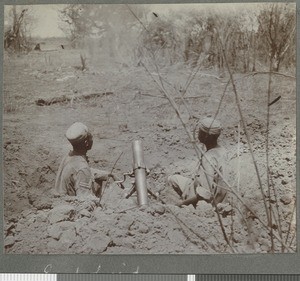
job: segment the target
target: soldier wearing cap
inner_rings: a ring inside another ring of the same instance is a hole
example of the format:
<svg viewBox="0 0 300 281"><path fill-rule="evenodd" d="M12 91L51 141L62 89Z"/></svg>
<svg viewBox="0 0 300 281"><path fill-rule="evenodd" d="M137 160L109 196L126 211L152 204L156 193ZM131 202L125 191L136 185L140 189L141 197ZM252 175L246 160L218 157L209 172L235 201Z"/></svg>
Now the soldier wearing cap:
<svg viewBox="0 0 300 281"><path fill-rule="evenodd" d="M55 195L62 195L77 196L85 198L89 197L94 198L100 195L102 182L108 179L108 177L115 177L109 174L108 172L90 168L88 164L87 155L86 157L87 151L91 149L93 144L93 138L87 126L79 122L76 122L69 127L65 135L71 144L73 148L63 159L59 167L55 184Z"/></svg>
<svg viewBox="0 0 300 281"><path fill-rule="evenodd" d="M178 206L193 204L195 208L199 200L203 200L209 203L217 204L223 201L226 195L225 187L225 184L222 179L226 176L227 154L224 148L218 144L218 138L222 130L221 122L210 117L207 117L202 119L199 125L198 140L206 147L206 151L203 155L196 172L194 178L189 178L179 175L173 175L168 177L168 182L183 200L176 204Z"/></svg>

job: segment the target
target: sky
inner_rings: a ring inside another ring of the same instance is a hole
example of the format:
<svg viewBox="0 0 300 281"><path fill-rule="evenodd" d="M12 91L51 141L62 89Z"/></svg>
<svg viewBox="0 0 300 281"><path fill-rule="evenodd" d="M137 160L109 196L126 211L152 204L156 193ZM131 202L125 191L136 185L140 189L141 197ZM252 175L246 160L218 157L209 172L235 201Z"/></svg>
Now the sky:
<svg viewBox="0 0 300 281"><path fill-rule="evenodd" d="M60 20L58 16L58 11L64 7L62 6L60 7L56 5L36 5L38 6L33 6L33 10L34 16L37 20L36 24L35 24L32 32L32 36L47 37L60 37L65 35L59 27L59 24Z"/></svg>
<svg viewBox="0 0 300 281"><path fill-rule="evenodd" d="M61 37L66 36L59 27L60 21L59 16L59 10L63 8L66 5L57 5L46 4L42 5L30 5L22 6L20 5L16 7L21 10L25 8L29 8L30 14L34 19L34 21L31 27L31 35L34 37L40 37L44 38L51 37ZM4 13L5 17L4 24L8 24L9 12L12 6L6 4Z"/></svg>

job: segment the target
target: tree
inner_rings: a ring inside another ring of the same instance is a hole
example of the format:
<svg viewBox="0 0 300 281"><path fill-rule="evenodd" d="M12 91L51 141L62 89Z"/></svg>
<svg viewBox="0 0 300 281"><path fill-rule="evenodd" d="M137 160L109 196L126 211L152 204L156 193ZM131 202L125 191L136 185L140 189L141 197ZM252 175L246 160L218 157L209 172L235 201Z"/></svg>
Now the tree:
<svg viewBox="0 0 300 281"><path fill-rule="evenodd" d="M30 38L29 27L31 19L28 8L23 8L22 6L18 7L15 5L7 12L6 19L7 24L5 28L6 30L4 36L4 49L12 49L18 52L30 49Z"/></svg>
<svg viewBox="0 0 300 281"><path fill-rule="evenodd" d="M295 54L296 17L295 9L291 9L291 4L272 4L271 9L263 9L258 17L259 25L258 31L260 44L260 51L264 56L269 57L273 64L273 71L279 71L280 66L286 56L287 57L291 58L290 53Z"/></svg>
<svg viewBox="0 0 300 281"><path fill-rule="evenodd" d="M85 57L92 58L89 63L95 63L102 57L115 59L119 62L127 63L135 61L138 55L136 46L139 44L138 38L143 28L137 18L143 19L146 8L137 5L89 4L70 4L60 11L60 18L62 22L61 28L67 35L71 41L73 46L82 49Z"/></svg>
<svg viewBox="0 0 300 281"><path fill-rule="evenodd" d="M191 19L185 24L186 26L184 41L185 42L184 47L184 61L189 62L191 61L193 66L196 66L201 54L207 50L206 45L207 40L210 44L210 36L208 32L206 32L205 25L207 19L202 17L199 15L195 15L191 14Z"/></svg>
<svg viewBox="0 0 300 281"><path fill-rule="evenodd" d="M70 4L60 11L59 17L63 23L60 28L65 32L71 41L74 48L80 40L91 35L92 32L96 29L98 33L104 29L101 24L97 25L97 21L93 21L90 15L92 13L93 9L90 8L94 5L76 4Z"/></svg>
<svg viewBox="0 0 300 281"><path fill-rule="evenodd" d="M237 14L233 12L229 14L216 11L214 11L207 14L197 15L192 15L191 19L187 21L185 35L186 41L184 55L185 61L191 60L193 65L197 65L200 55L205 59L203 62L206 66L217 66L221 75L223 72L224 64L222 52L222 48L224 48L228 62L229 62L233 70L245 72L249 71L251 67L255 69L255 54L253 54L255 39L255 33L249 21L254 20L253 13L247 12Z"/></svg>
<svg viewBox="0 0 300 281"><path fill-rule="evenodd" d="M209 47L207 52L209 55L209 61L212 65L216 65L218 68L221 76L223 76L225 69L224 70L225 64L223 56L223 50L224 50L229 64L233 67L234 70L239 70L240 66L239 66L238 62L243 61L242 53L245 48L247 48L247 38L246 33L242 29L242 25L238 16L234 14L230 15L218 13L210 14L205 23L204 27L205 27L204 31L206 34L206 38L209 38L210 43L208 45Z"/></svg>
<svg viewBox="0 0 300 281"><path fill-rule="evenodd" d="M141 47L157 57L159 57L164 63L168 63L163 59L167 59L169 63L173 63L177 58L177 51L179 44L180 40L179 35L173 25L171 21L161 17L157 16L156 18L147 25L147 30L144 29L142 32L142 43Z"/></svg>

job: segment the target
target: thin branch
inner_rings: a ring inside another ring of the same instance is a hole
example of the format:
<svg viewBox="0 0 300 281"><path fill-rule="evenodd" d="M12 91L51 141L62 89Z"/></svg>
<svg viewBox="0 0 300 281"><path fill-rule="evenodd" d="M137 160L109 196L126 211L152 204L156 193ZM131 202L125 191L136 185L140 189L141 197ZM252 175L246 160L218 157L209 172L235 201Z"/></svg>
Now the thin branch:
<svg viewBox="0 0 300 281"><path fill-rule="evenodd" d="M226 92L230 82L230 80L228 80L225 87L220 100L218 107L213 119L214 120L216 119L219 113L221 106L222 103L224 99L225 95Z"/></svg>
<svg viewBox="0 0 300 281"><path fill-rule="evenodd" d="M273 179L270 172L270 168L269 170L271 185L273 192L275 200L278 222L277 221L278 226L279 234L282 239L282 222L280 213L279 209L279 205L278 203L279 201L276 189L275 190L275 185L273 181ZM282 252L284 252L284 248L282 245ZM275 211L274 213L274 219L275 217ZM287 241L286 242L287 244Z"/></svg>
<svg viewBox="0 0 300 281"><path fill-rule="evenodd" d="M249 147L252 158L257 176L260 189L263 199L263 201L265 208L268 220L269 222L269 216L268 209L265 196L263 189L262 183L258 167L254 154L250 139L249 133L248 133L246 124L241 107L235 84L233 77L233 75L230 69L222 42L219 35L218 31L216 29L216 31L219 41L221 45L222 53L228 72L230 76L230 80L232 84L233 88L233 93L234 91L237 106L240 117L245 133Z"/></svg>
<svg viewBox="0 0 300 281"><path fill-rule="evenodd" d="M165 90L166 90L163 82L164 82L173 88L179 96L179 97L184 105L186 109L189 114L189 118L193 117L193 114L192 114L190 109L187 103L184 99L183 96L174 85L170 83L167 79L163 78L159 71L155 56L153 53L151 53L152 57L152 63L154 66L156 70L156 75L158 76L162 86L164 89ZM142 54L144 57L146 56L142 53ZM153 73L152 75L154 75Z"/></svg>
<svg viewBox="0 0 300 281"><path fill-rule="evenodd" d="M149 71L146 66L142 63L143 66L146 70L151 76L152 78L160 88L166 96L173 107L178 117L182 124L190 139L194 146L200 160L204 155L204 151L197 146L192 135L188 129L187 128L185 123L182 118L176 103L166 90L164 86L161 78L159 74L160 82L159 84L158 82ZM226 242L233 252L234 252L234 250L231 245L229 240L228 239L223 223L218 210L216 206L216 204L213 205L215 205L215 209L217 214L222 233ZM209 161L209 164L213 166Z"/></svg>
<svg viewBox="0 0 300 281"><path fill-rule="evenodd" d="M244 215L240 209L240 206L235 206L235 210L237 210L237 211L240 215L246 226L247 231L249 236L249 239L251 239L252 246L253 246L253 242L254 243L251 236L252 236L252 235L249 224L248 220L246 219ZM247 209L247 206L246 207Z"/></svg>
<svg viewBox="0 0 300 281"><path fill-rule="evenodd" d="M196 232L190 227L182 220L168 207L164 205L164 206L169 212L170 213L173 215L181 227L182 227L181 225L185 226L188 230L192 233L203 242L204 242L212 249L217 252L217 250L216 250L214 245L208 242L207 243L207 239L203 237Z"/></svg>
<svg viewBox="0 0 300 281"><path fill-rule="evenodd" d="M214 204L212 205L215 205L215 210L217 214L217 216L221 229L224 239L225 240L227 244L230 248L233 253L235 253L235 251L229 240L224 227L223 221L222 221L220 213L217 207L217 205L215 201L215 198L213 198Z"/></svg>
<svg viewBox="0 0 300 281"><path fill-rule="evenodd" d="M238 126L238 140L237 151L238 163L237 180L237 189L239 193L240 187L240 121L239 119Z"/></svg>
<svg viewBox="0 0 300 281"><path fill-rule="evenodd" d="M190 119L192 116L192 114L190 110L188 105L184 99L182 94L174 87L176 92L179 94L180 98L184 105L187 111L188 111L189 117ZM160 82L164 90L165 93L166 91L166 90L164 86L163 81L164 81L159 71L158 65L157 64L155 60L155 58L153 58L155 69L156 67L156 71L160 80ZM179 108L178 109L179 111Z"/></svg>
<svg viewBox="0 0 300 281"><path fill-rule="evenodd" d="M213 167L213 163L212 165L210 158L209 160L204 153L204 151L198 146L183 120L178 109L177 105L173 100L168 93L164 91L164 90L159 83L145 65L144 65L141 61L142 65L162 92L164 92L170 103L174 109L177 115L191 142L192 143L198 158L201 159L202 155L204 157L209 164ZM268 225L263 222L256 213L256 212L251 209L244 201L242 197L236 192L234 190L232 187L217 168L215 168L215 172L222 178L225 184L229 187L231 191L237 198L258 220L268 231L269 229ZM289 247L285 244L283 240L275 234L274 233L274 237L282 243L286 248L289 252Z"/></svg>
<svg viewBox="0 0 300 281"><path fill-rule="evenodd" d="M234 227L234 212L232 211L230 215L231 220L230 235L231 239L232 243L231 241L232 247L234 243L235 243L234 238L234 232L235 234ZM230 206L233 207L233 202L231 197L230 204Z"/></svg>
<svg viewBox="0 0 300 281"><path fill-rule="evenodd" d="M225 51L222 45L222 52L226 66L230 76L231 84L232 82L233 90L235 95L239 113L240 115L243 126L248 143L250 151L254 165L258 179L260 190L263 198L263 202L265 207L268 223L270 221L269 216L269 212L267 204L265 195L263 189L261 179L256 160L254 156L253 149L251 144L249 135L247 130L246 123L243 116L238 96L237 92L232 73L229 66L225 52ZM285 246L288 251L290 250L288 246L284 242L277 234L273 233L273 236L277 239ZM256 216L259 221L261 222L264 227L270 231L270 227L269 225L264 223L258 216ZM243 202L239 195L235 193L235 194L239 200ZM220 43L221 45L222 43L219 36L218 36ZM226 182L228 181L223 181L227 184L230 188L230 185ZM253 212L248 208L254 215L256 213L254 212ZM220 174L219 171L216 170L217 173ZM218 33L216 29L217 35ZM247 206L246 204L243 205Z"/></svg>
<svg viewBox="0 0 300 281"><path fill-rule="evenodd" d="M198 148L197 144L196 144L192 135L188 129L185 123L182 118L177 105L174 100L159 82L155 79L153 75L148 69L142 61L141 63L142 65L153 80L157 85L161 91L165 94L166 97L169 101L176 113L191 142L192 142L197 154L200 160L201 155L204 154L203 150Z"/></svg>
<svg viewBox="0 0 300 281"><path fill-rule="evenodd" d="M287 78L296 79L296 77L294 76L289 75L282 73L271 71L266 71L264 72L253 72L244 76L244 77L253 76L259 74L268 74L266 75L272 74L286 77Z"/></svg>
<svg viewBox="0 0 300 281"><path fill-rule="evenodd" d="M165 95L174 109L179 119L189 138L192 144L199 159L203 156L212 167L213 166L210 160L206 156L201 148L197 144L194 139L192 134L188 129L180 114L178 106L174 100L166 90L163 84L161 76L160 78L159 76L160 82L155 79L154 75L149 71L145 64L141 62L143 66L147 72L160 89ZM218 169L215 168L216 173L223 179L226 185L230 188L232 193L236 196L238 200L242 202L245 207L252 213L265 228L269 230L269 226L262 221L255 213L251 208L247 206L243 200L233 189ZM230 77L230 81L232 82L234 91L236 95L236 99L238 104L239 105L239 101L238 98L235 86L232 75L229 67ZM274 233L274 237L280 241L284 245L289 252L290 250L276 233ZM253 157L253 152L249 140L249 134L247 137L251 152ZM255 168L259 176L257 164L255 160L254 162ZM263 195L264 195L262 188L262 183L261 185L260 177L258 176L261 189ZM242 119L244 128L246 128L245 124L244 119ZM240 105L239 108L239 112L243 117L241 110ZM227 67L229 62L226 61ZM265 196L263 196L263 197L265 203ZM222 49L222 50L224 54L224 50ZM267 214L268 216L268 211Z"/></svg>
<svg viewBox="0 0 300 281"><path fill-rule="evenodd" d="M110 172L110 174L111 176L113 172L117 163L123 154L124 152L122 151L116 160ZM103 189L101 195L99 199L99 206L101 202L101 200L103 197L105 191L108 185L108 181L109 183L108 178Z"/></svg>
<svg viewBox="0 0 300 281"><path fill-rule="evenodd" d="M149 31L147 28L143 23L136 15L132 10L128 4L126 4L126 6L129 10L131 13L143 27L148 33Z"/></svg>
<svg viewBox="0 0 300 281"><path fill-rule="evenodd" d="M288 241L291 230L292 221L293 219L296 207L296 206L295 202L293 208L291 218L289 222L289 226L288 231L285 242L287 243Z"/></svg>
<svg viewBox="0 0 300 281"><path fill-rule="evenodd" d="M199 65L194 73L192 71L190 74L190 76L189 76L184 89L182 95L183 97L186 94L187 90L194 79L196 75L199 71L201 67L201 64L199 64Z"/></svg>
<svg viewBox="0 0 300 281"><path fill-rule="evenodd" d="M293 241L296 236L296 230L295 232L294 230L293 235L290 241L289 246L289 247L293 247L292 246Z"/></svg>
<svg viewBox="0 0 300 281"><path fill-rule="evenodd" d="M267 188L269 200L269 220L270 230L271 246L271 250L274 254L274 244L273 233L273 229L272 224L273 226L272 217L272 207L270 198L271 198L270 178L269 167L270 166L269 159L269 139L270 119L270 108L269 104L271 103L271 89L272 77L271 72L272 70L273 60L274 59L270 58L270 61L269 72L270 70L268 82L267 99L267 105L266 103L267 110L267 114L266 135L266 156L267 176Z"/></svg>

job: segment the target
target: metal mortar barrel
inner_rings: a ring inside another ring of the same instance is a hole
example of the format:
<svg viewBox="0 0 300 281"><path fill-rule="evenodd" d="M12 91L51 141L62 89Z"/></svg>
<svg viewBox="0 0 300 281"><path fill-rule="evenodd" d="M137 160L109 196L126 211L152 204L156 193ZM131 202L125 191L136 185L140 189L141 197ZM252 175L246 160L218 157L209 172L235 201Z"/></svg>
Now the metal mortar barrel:
<svg viewBox="0 0 300 281"><path fill-rule="evenodd" d="M139 206L148 204L148 195L146 179L146 167L144 161L143 148L142 143L140 140L136 140L132 142L133 158L133 167L135 178L135 183L138 201Z"/></svg>

